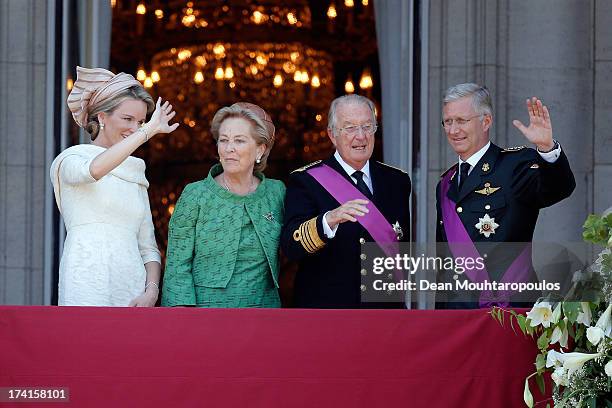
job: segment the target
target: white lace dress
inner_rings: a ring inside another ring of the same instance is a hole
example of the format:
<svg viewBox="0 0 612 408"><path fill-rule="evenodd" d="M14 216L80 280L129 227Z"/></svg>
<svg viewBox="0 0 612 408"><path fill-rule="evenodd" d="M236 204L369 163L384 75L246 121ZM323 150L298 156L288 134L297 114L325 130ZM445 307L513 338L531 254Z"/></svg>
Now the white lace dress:
<svg viewBox="0 0 612 408"><path fill-rule="evenodd" d="M106 149L95 145L84 144L68 148L54 160L50 172L57 204L63 217L67 233L59 268L59 305L102 306L127 306L131 300L143 293L146 279L145 262L161 262L160 254L156 244L147 190L149 184L145 177L145 162L138 158L129 157L113 171L97 181L90 175L89 166L92 160Z"/></svg>

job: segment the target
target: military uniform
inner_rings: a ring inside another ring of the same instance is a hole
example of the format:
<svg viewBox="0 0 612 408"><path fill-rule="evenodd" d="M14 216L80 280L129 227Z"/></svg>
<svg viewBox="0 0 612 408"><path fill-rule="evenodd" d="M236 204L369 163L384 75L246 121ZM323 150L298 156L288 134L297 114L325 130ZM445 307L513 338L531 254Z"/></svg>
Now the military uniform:
<svg viewBox="0 0 612 408"><path fill-rule="evenodd" d="M281 248L290 259L300 262L295 281L295 306L309 308L352 308L369 307L366 303L361 304L361 248L364 243L373 241L367 231L357 222L345 222L339 225L334 238L330 239L324 234L322 219L325 213L335 209L341 205L307 172L308 168L325 164L335 170L355 186L354 182L333 156L325 161L320 161L293 172L290 177L285 200L285 217L281 235ZM406 172L370 159L369 163L373 192L372 201L390 224L398 223L403 233L402 241L408 241L410 234L410 219L409 204L411 188L411 180Z"/></svg>
<svg viewBox="0 0 612 408"><path fill-rule="evenodd" d="M492 280L499 280L520 252L520 245L502 246L494 243L531 243L540 209L557 203L570 195L575 187L575 180L566 156L562 150L555 163L550 163L543 159L536 150L524 147L504 149L492 144L459 188L456 181L458 164L448 169L442 176L450 172L454 173L447 195L455 204L455 209L470 237L484 259L487 269ZM442 216L440 197L441 181L436 188L437 206L437 242L448 242ZM478 307L473 303L453 304L453 294L444 307ZM443 273L439 281L453 281L449 273ZM530 281L538 281L532 269ZM520 301L520 296L511 298L513 302Z"/></svg>

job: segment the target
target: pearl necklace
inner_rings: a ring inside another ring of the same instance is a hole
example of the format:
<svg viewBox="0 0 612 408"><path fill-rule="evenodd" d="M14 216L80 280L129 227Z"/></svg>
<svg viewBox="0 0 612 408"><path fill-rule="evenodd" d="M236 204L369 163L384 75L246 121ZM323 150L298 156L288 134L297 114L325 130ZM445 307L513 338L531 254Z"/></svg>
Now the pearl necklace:
<svg viewBox="0 0 612 408"><path fill-rule="evenodd" d="M224 188L229 192L234 194L243 195L233 191L228 184L225 177L225 173L223 173L222 176L222 183ZM245 195L252 193L256 189L256 185L253 177L251 186L249 190Z"/></svg>

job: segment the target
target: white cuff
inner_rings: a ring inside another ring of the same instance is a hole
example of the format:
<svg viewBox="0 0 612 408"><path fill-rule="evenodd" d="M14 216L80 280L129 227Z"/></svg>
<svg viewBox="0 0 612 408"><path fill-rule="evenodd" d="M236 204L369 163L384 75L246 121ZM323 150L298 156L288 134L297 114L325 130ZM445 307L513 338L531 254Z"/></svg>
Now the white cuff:
<svg viewBox="0 0 612 408"><path fill-rule="evenodd" d="M337 224L333 230L332 230L328 224L326 220L326 215L331 211L329 211L325 213L323 217L322 222L324 233L325 234L327 238L332 239L335 235L338 228Z"/></svg>
<svg viewBox="0 0 612 408"><path fill-rule="evenodd" d="M557 160L560 156L561 152L561 145L557 142L556 141L557 148L549 152L541 152L537 149L536 149L540 155L545 161L549 163L553 163L557 161Z"/></svg>

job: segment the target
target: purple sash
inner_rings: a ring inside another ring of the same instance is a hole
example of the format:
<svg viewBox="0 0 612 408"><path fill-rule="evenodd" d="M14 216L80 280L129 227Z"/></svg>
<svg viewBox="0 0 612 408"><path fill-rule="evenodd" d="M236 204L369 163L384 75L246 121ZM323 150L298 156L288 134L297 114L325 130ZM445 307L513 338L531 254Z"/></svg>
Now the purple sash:
<svg viewBox="0 0 612 408"><path fill-rule="evenodd" d="M455 209L456 204L447 196L454 173L450 172L446 174L441 183L440 190L441 197L440 198L443 223L446 234L447 240L450 250L455 258L462 257L468 257L475 259L480 256L461 220ZM512 263L502 277L501 283L515 283L527 282L530 273L531 251L530 243ZM487 307L495 305L508 306L511 295L514 291L498 291L498 297L488 290L480 292L479 307ZM465 273L471 282L482 283L486 281L491 281L489 274L486 268L480 269L470 269L466 268Z"/></svg>
<svg viewBox="0 0 612 408"><path fill-rule="evenodd" d="M336 171L327 165L323 164L306 171L321 184L325 190L329 193L341 204L354 199L363 199L369 201L366 206L370 211L363 216L356 217L358 222L367 230L370 235L388 257L395 257L399 252L399 247L396 234L392 227L383 215L374 204L357 189L355 185L351 183ZM396 278L402 279L401 274L396 270Z"/></svg>

